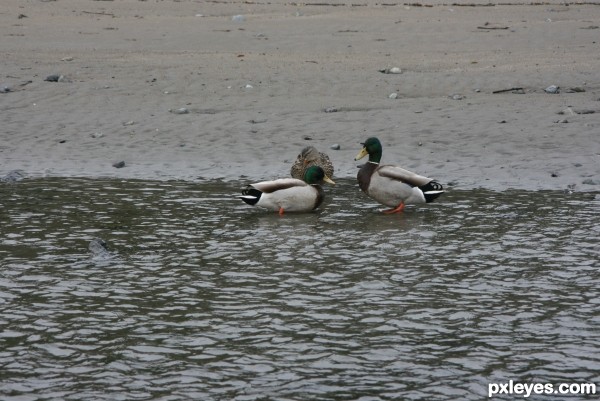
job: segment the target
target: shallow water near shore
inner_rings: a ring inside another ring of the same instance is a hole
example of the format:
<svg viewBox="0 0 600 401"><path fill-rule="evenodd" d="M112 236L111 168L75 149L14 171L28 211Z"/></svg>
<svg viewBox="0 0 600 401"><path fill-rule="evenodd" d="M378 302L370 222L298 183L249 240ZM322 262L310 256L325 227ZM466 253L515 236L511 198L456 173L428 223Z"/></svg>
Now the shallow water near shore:
<svg viewBox="0 0 600 401"><path fill-rule="evenodd" d="M316 213L283 215L251 208L235 198L244 183L228 182L201 183L70 179L40 179L0 185L0 398L7 400L167 400L190 399L217 400L479 400L487 397L489 382L555 383L590 382L600 385L600 240L600 193L451 190L432 205L409 206L402 215L381 215L378 205L360 193L354 181L340 180L335 187L326 186L327 203ZM107 241L109 253L91 254L87 245L95 236Z"/></svg>

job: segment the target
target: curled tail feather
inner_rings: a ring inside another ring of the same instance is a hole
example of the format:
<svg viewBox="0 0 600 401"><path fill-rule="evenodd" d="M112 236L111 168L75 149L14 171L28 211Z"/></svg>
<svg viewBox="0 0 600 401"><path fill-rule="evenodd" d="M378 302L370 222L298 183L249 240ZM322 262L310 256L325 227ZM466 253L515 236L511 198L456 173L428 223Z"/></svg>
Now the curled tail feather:
<svg viewBox="0 0 600 401"><path fill-rule="evenodd" d="M240 196L240 199L244 201L246 203L250 205L255 205L259 201L262 194L262 192L251 186L249 186L242 190L242 196Z"/></svg>
<svg viewBox="0 0 600 401"><path fill-rule="evenodd" d="M429 203L433 201L437 198L443 193L445 192L442 185L436 181L431 181L424 185L418 187L423 192L426 202Z"/></svg>

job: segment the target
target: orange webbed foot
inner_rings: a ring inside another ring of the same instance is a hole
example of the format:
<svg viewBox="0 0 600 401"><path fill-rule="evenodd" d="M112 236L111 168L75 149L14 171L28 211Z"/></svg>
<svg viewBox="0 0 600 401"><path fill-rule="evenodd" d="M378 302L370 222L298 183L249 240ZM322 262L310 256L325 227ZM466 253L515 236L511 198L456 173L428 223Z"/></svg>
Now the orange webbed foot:
<svg viewBox="0 0 600 401"><path fill-rule="evenodd" d="M392 209L384 210L383 213L386 214L400 213L404 211L405 206L404 202L401 202L396 208Z"/></svg>

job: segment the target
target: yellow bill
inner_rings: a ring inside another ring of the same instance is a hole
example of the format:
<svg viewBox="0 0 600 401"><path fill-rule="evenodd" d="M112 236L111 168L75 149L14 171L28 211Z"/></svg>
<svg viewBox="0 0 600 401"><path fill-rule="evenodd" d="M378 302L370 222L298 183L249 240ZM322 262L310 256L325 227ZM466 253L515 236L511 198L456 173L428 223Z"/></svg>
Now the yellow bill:
<svg viewBox="0 0 600 401"><path fill-rule="evenodd" d="M368 155L368 151L367 151L366 147L363 147L361 151L359 152L355 158L355 161L359 160Z"/></svg>
<svg viewBox="0 0 600 401"><path fill-rule="evenodd" d="M326 175L323 179L323 181L324 181L330 184L335 185L335 183L332 179L327 176Z"/></svg>

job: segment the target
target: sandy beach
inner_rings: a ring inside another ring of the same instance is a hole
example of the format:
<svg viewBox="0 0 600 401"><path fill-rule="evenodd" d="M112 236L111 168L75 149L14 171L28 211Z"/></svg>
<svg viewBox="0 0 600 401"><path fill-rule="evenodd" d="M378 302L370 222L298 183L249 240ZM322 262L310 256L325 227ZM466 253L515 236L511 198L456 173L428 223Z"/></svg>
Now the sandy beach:
<svg viewBox="0 0 600 401"><path fill-rule="evenodd" d="M329 154L336 167L335 178L355 178L358 163L353 160L364 138L378 136L384 145L383 160L434 178L451 188L530 189L565 189L573 184L576 191L600 191L600 5L589 2L565 3L561 1L493 3L473 0L461 5L429 0L417 4L337 1L302 3L279 1L103 0L3 0L0 16L2 55L0 82L0 176L18 168L31 177L47 176L201 180L260 180L288 176L291 163L303 147L310 144ZM546 93L546 87L558 86L558 93ZM126 162L123 168L112 167L118 161ZM385 73L396 66L401 73Z"/></svg>

